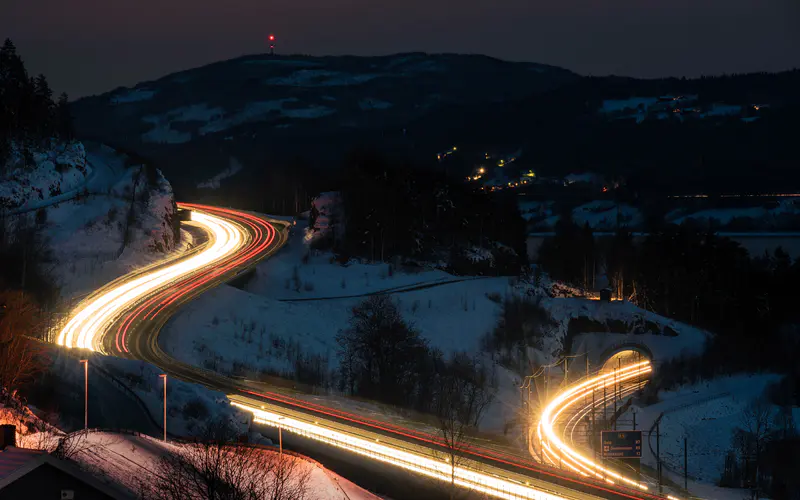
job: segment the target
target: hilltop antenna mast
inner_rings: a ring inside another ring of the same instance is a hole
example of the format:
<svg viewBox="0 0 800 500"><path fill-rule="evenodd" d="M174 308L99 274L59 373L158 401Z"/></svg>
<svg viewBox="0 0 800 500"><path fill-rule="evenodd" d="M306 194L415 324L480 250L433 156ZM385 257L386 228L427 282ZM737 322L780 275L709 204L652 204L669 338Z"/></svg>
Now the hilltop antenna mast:
<svg viewBox="0 0 800 500"><path fill-rule="evenodd" d="M269 42L270 54L272 56L274 55L274 51L276 38L274 34L270 34L268 37Z"/></svg>

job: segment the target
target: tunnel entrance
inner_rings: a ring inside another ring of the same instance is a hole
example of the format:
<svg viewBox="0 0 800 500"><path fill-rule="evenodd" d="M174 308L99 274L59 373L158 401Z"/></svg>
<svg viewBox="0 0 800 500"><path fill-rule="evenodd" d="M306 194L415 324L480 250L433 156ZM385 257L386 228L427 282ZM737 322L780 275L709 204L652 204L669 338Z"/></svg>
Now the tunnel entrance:
<svg viewBox="0 0 800 500"><path fill-rule="evenodd" d="M623 349L613 354L606 360L601 369L601 373L607 373L626 366L644 361L650 360L650 357L639 350L633 349Z"/></svg>

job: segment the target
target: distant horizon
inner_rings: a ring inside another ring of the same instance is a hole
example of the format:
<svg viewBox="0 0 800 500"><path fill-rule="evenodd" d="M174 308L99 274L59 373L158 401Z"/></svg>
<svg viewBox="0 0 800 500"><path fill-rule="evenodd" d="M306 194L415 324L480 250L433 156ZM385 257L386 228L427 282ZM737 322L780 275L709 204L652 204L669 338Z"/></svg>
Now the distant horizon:
<svg viewBox="0 0 800 500"><path fill-rule="evenodd" d="M465 0L456 4L445 0L429 0L324 2L309 0L288 2L189 0L146 0L110 2L91 0L27 0L5 2L0 19L0 36L14 39L32 74L45 74L56 92L65 91L75 98L98 94L123 86L128 87L173 73L250 54L269 52L269 34L275 34L276 53L294 54L371 56L411 52L481 54L509 61L527 61L561 67L585 76L625 75L633 78L694 77L705 75L777 72L800 66L800 3L796 0L650 0L620 0L603 4L590 0L564 0L557 2L532 2L528 0Z"/></svg>
<svg viewBox="0 0 800 500"><path fill-rule="evenodd" d="M317 54L299 53L285 54L277 53L273 55L267 52L255 53L247 53L198 65L167 72L155 77L146 79L134 83L120 85L91 94L77 96L69 95L69 101L73 102L81 99L103 95L119 89L131 89L143 84L157 81L175 74L191 71L217 64L222 64L240 59L268 57L285 58L344 58L348 57L363 58L385 58L415 54L423 54L427 56L453 56L484 57L508 63L533 64L558 68L569 71L580 77L594 77L601 78L610 77L627 78L639 80L653 80L680 79L684 77L672 75L647 77L640 77L622 74L582 74L569 68L555 64L524 60L513 60L480 53L432 52L417 50L382 54L366 55L344 54ZM789 68L770 71L761 71L757 70L741 72L726 72L685 77L687 81L706 77L717 77L733 75L760 74L758 73L777 74L800 70L800 64ZM24 50L17 46L18 51L25 60ZM31 76L39 73L31 72Z"/></svg>

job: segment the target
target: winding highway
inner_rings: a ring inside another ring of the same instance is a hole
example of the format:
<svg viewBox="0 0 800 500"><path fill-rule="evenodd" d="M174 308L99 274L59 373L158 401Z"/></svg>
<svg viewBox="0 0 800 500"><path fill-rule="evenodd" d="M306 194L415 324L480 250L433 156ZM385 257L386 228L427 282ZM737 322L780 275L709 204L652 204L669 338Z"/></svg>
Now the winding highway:
<svg viewBox="0 0 800 500"><path fill-rule="evenodd" d="M78 306L58 336L57 343L65 347L90 349L106 354L151 362L170 375L226 393L234 405L253 414L255 422L280 428L319 442L361 455L365 459L392 465L445 482L451 482L495 498L548 500L559 499L654 499L663 497L648 492L647 487L593 462L570 447L556 432L560 417L569 406L608 381L602 375L567 388L545 408L537 433L550 466L487 446L469 445L461 454L463 458L454 469L447 461L448 450L438 436L308 402L294 397L264 383L226 376L176 360L162 351L158 343L159 332L168 319L184 304L211 288L251 270L257 263L275 253L286 243L290 224L243 211L181 203L178 207L191 213L191 219L183 225L197 236L198 244L183 254L123 276L89 296ZM620 376L639 379L649 371L649 363L627 368Z"/></svg>

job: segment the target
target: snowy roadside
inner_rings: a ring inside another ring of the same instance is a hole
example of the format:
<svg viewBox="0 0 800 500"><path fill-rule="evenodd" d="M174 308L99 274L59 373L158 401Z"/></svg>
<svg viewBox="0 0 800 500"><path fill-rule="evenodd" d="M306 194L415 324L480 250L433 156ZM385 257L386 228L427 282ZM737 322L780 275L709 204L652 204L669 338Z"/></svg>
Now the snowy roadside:
<svg viewBox="0 0 800 500"><path fill-rule="evenodd" d="M687 460L690 492L702 498L737 499L750 498L749 490L717 487L716 483L722 478L727 452L733 448L732 438L735 428L744 426L744 411L754 401L763 395L767 386L779 380L780 376L769 374L751 374L723 377L658 393L660 401L655 404L636 408L641 429L651 431L660 415L660 454L665 466L662 471L676 484L684 485L684 438L688 446ZM655 430L645 442L642 460L645 465L655 468L657 462L654 452L657 448Z"/></svg>
<svg viewBox="0 0 800 500"><path fill-rule="evenodd" d="M147 436L100 432L93 432L86 435L85 442L81 444L81 450L71 458L82 467L96 474L105 482L135 496L139 494L141 479L154 477L159 474L159 460L169 453L179 451L182 446L193 446L166 442ZM321 464L300 456L298 474L308 474L308 493L305 498L324 500L374 500L378 498L342 477L326 469ZM265 450L261 453L278 453L273 450Z"/></svg>
<svg viewBox="0 0 800 500"><path fill-rule="evenodd" d="M296 235L276 255L258 265L256 275L240 289L223 285L207 292L182 308L162 330L159 341L165 352L181 361L225 374L235 374L255 381L278 375L292 382L299 370L317 373L326 385L315 389L315 395L296 396L356 413L370 415L430 431L429 423L400 410L347 398L330 386L339 369L337 334L348 327L352 309L372 293L390 293L403 316L433 348L441 350L445 356L461 351L484 358L491 369L495 386L494 399L481 423L481 430L512 441L519 433L520 377L492 360L492 356L483 350L483 338L497 327L504 300L512 296L527 296L530 286L508 277L489 278L453 276L438 270L421 270L410 272L384 264L366 264L352 261L343 266L325 252L308 252L301 235ZM705 332L642 310L629 303L606 303L583 299L543 298L541 304L556 322L550 337L544 338L544 349L532 353L538 363L552 363L563 346L572 318L595 318L599 321L615 321L629 325L646 321L661 328L674 330L674 335L632 334L580 334L573 343L573 352L604 351L604 345L630 340L652 342L659 358L665 359L701 349L706 337Z"/></svg>
<svg viewBox="0 0 800 500"><path fill-rule="evenodd" d="M78 143L80 147L78 152L71 155L77 158L70 158L70 164L77 164L82 161L82 165L85 170L85 177L75 177L60 194L39 199L30 197L18 207L7 211L7 215L18 215L58 204L86 194L106 194L125 172L125 157L104 145L85 150L82 144ZM48 174L52 160L41 161L35 172L40 172L40 183L52 183L54 174ZM62 181L58 179L59 185Z"/></svg>

